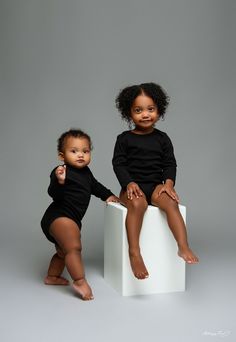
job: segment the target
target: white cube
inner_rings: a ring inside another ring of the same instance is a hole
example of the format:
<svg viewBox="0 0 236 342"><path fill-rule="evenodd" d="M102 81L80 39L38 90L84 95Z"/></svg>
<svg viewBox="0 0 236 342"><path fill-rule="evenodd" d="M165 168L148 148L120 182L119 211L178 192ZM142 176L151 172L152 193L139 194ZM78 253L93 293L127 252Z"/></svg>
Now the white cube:
<svg viewBox="0 0 236 342"><path fill-rule="evenodd" d="M142 295L183 291L185 290L185 261L177 255L178 250L176 242L168 226L165 213L158 208L153 206L148 206L144 216L140 238L140 246L143 259L149 273L149 278L141 280L137 279L133 274L130 264L128 252L128 244L125 223L127 209L123 206L117 203L108 203L105 208L104 237L104 280L108 283L123 296ZM179 204L179 208L185 222L186 220L186 208Z"/></svg>

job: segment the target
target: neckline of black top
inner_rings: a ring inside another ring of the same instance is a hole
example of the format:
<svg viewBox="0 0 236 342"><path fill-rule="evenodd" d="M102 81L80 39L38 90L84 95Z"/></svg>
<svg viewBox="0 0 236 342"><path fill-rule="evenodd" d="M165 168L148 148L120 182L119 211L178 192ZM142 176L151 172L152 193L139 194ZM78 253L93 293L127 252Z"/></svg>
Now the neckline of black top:
<svg viewBox="0 0 236 342"><path fill-rule="evenodd" d="M128 131L130 134L138 136L146 136L151 135L156 132L156 131L155 127L152 132L142 134L136 133L130 130L131 131Z"/></svg>

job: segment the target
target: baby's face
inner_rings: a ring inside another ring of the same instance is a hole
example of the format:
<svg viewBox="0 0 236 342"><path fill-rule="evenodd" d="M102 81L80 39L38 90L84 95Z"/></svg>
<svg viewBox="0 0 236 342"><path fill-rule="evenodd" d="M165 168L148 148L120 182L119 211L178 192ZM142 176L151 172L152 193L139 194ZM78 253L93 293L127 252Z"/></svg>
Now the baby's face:
<svg viewBox="0 0 236 342"><path fill-rule="evenodd" d="M64 151L59 154L60 159L64 161L65 163L77 168L82 168L86 166L90 163L91 158L91 154L90 145L88 139L84 138L67 137L64 147Z"/></svg>

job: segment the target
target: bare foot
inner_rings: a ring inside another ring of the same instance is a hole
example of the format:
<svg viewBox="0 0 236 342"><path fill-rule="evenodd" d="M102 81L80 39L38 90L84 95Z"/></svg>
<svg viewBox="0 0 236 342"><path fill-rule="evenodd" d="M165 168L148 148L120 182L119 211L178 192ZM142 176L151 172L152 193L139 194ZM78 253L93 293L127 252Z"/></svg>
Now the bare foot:
<svg viewBox="0 0 236 342"><path fill-rule="evenodd" d="M68 285L69 283L70 282L66 279L62 277L58 276L51 276L47 275L44 280L44 283L47 285Z"/></svg>
<svg viewBox="0 0 236 342"><path fill-rule="evenodd" d="M79 295L82 300L90 300L94 299L91 288L90 287L86 280L86 279L83 278L75 281L74 280L73 287L74 289Z"/></svg>
<svg viewBox="0 0 236 342"><path fill-rule="evenodd" d="M145 265L143 261L142 257L139 253L139 255L130 255L130 261L131 267L135 277L139 279L144 279L148 278L149 275Z"/></svg>
<svg viewBox="0 0 236 342"><path fill-rule="evenodd" d="M199 262L199 260L197 256L195 256L191 249L188 246L186 247L179 248L178 255L184 259L188 264L195 264Z"/></svg>

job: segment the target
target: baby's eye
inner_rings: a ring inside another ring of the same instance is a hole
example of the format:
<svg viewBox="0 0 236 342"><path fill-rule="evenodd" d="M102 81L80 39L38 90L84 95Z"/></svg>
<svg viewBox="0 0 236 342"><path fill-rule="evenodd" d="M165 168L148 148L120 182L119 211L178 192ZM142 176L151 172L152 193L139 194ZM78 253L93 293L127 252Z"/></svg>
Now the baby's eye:
<svg viewBox="0 0 236 342"><path fill-rule="evenodd" d="M83 152L86 154L90 153L90 150L84 150Z"/></svg>
<svg viewBox="0 0 236 342"><path fill-rule="evenodd" d="M72 153L76 153L76 150L72 149L74 150L71 150Z"/></svg>
<svg viewBox="0 0 236 342"><path fill-rule="evenodd" d="M153 112L155 109L155 107L150 107L148 108L149 112Z"/></svg>
<svg viewBox="0 0 236 342"><path fill-rule="evenodd" d="M136 108L134 109L135 113L141 113L142 109L141 111L141 108Z"/></svg>

